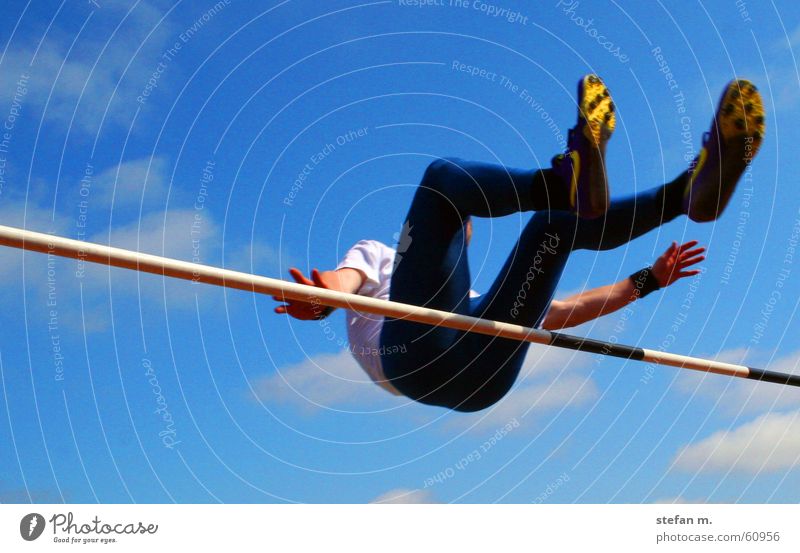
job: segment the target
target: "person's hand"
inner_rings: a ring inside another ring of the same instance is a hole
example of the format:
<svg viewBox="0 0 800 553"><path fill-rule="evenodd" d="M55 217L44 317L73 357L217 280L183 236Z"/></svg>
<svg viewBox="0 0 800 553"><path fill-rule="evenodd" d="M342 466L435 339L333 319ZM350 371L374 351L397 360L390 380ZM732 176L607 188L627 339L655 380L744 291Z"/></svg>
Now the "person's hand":
<svg viewBox="0 0 800 553"><path fill-rule="evenodd" d="M318 302L287 299L277 296L273 296L274 301L285 302L274 309L275 313L282 314L287 314L301 320L314 320L323 318L328 310L328 308ZM290 268L289 272L296 282L306 285L329 289L334 288L329 276L321 274L317 269L313 269L311 275L311 279L307 278L298 268Z"/></svg>
<svg viewBox="0 0 800 553"><path fill-rule="evenodd" d="M701 262L706 258L702 255L705 251L704 247L694 248L699 243L695 239L679 246L677 242L673 242L670 246L656 261L651 271L657 280L660 287L666 287L678 280L685 277L693 276L700 273L699 269L685 270L689 267Z"/></svg>

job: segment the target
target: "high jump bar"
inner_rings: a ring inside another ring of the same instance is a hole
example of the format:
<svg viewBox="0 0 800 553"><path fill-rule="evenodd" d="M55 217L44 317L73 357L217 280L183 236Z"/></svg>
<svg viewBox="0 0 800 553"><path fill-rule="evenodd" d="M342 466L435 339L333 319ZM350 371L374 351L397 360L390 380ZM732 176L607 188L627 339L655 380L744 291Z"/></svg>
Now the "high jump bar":
<svg viewBox="0 0 800 553"><path fill-rule="evenodd" d="M494 321L418 306L331 290L210 266L16 228L0 225L0 245L165 276L289 299L312 301L324 305L476 333L650 363L800 387L800 375L764 370L733 364L585 338L502 322Z"/></svg>

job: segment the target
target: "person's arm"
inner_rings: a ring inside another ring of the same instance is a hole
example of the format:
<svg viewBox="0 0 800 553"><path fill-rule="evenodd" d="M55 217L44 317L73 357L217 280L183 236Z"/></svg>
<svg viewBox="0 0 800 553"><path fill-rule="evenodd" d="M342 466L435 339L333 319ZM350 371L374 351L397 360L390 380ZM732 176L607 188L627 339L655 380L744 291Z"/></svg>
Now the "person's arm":
<svg viewBox="0 0 800 553"><path fill-rule="evenodd" d="M616 311L638 299L642 293L633 278L628 277L616 283L588 290L559 301L552 301L548 312L542 324L542 329L555 330L572 327ZM682 278L699 274L699 270L685 270L689 267L703 261L705 248L694 248L698 241L690 241L680 246L675 242L658 258L651 270L659 288L663 288Z"/></svg>
<svg viewBox="0 0 800 553"><path fill-rule="evenodd" d="M312 270L311 279L307 278L298 268L291 268L289 272L297 283L349 293L356 293L362 286L366 277L361 270L350 268L341 268L336 270L320 272L316 269ZM286 314L301 320L314 320L324 318L333 310L316 302L309 302L287 299L277 296L272 297L277 301L285 303L275 308L275 313Z"/></svg>

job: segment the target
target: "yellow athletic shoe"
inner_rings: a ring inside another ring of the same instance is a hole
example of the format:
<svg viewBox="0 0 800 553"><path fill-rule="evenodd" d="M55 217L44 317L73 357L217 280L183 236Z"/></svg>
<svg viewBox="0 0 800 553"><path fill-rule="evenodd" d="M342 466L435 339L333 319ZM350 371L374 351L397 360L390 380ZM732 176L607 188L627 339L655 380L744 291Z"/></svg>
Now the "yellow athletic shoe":
<svg viewBox="0 0 800 553"><path fill-rule="evenodd" d="M739 179L759 150L765 131L765 111L761 97L756 87L750 81L739 79L730 82L724 90L710 131L704 135L703 147L692 167L684 196L684 209L693 221L703 222L717 219L726 207Z"/></svg>
<svg viewBox="0 0 800 553"><path fill-rule="evenodd" d="M596 218L604 214L607 209L609 201L608 185L604 156L606 143L613 133L616 124L615 107L609 91L601 79L595 75L586 75L580 81L578 87L578 121L576 126L569 131L568 151L553 158L552 165L554 172L559 175L562 181L570 186L569 197L569 209L582 218Z"/></svg>

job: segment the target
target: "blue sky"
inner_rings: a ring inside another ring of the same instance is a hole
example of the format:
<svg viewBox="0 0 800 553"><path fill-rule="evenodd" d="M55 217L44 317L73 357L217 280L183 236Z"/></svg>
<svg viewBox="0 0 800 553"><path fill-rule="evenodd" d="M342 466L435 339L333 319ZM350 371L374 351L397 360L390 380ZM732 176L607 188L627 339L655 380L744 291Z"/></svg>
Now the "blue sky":
<svg viewBox="0 0 800 553"><path fill-rule="evenodd" d="M0 25L1 223L268 275L285 277L289 266L330 268L355 241L366 237L392 244L424 167L435 157L455 156L523 167L547 165L575 118L575 84L585 72L602 74L618 105L618 126L607 155L613 195L630 194L673 178L697 151L725 82L737 75L758 83L768 109L767 134L760 154L719 222L699 226L683 217L613 252L576 252L558 289L561 295L619 280L651 261L673 240L698 239L709 248L704 274L573 331L593 338L798 372L798 321L800 197L795 188L800 42L800 13L792 2L463 2L443 0L422 7L391 1L177 2L11 2ZM273 315L272 299L4 249L0 254L0 500L7 502L369 502L797 502L800 488L800 394L791 389L534 347L516 387L500 404L476 414L455 414L389 396L367 380L340 344L345 332L343 312L319 325ZM477 291L488 288L530 214L476 221L470 260ZM308 163L310 167L301 187L292 186Z"/></svg>

